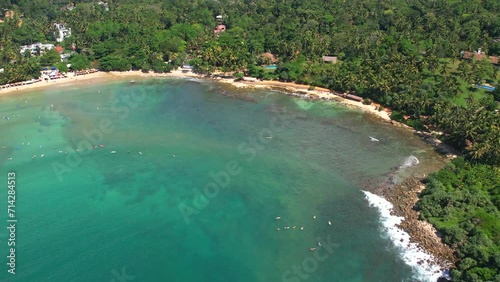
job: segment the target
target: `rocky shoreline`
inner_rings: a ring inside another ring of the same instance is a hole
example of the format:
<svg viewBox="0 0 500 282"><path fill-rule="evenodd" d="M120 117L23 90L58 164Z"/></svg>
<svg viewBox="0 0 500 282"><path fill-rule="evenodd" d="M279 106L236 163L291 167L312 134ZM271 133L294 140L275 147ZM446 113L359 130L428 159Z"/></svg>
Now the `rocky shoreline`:
<svg viewBox="0 0 500 282"><path fill-rule="evenodd" d="M457 260L451 248L443 243L436 229L428 222L419 220L419 213L415 208L419 198L419 194L425 189L425 185L421 182L422 178L410 177L402 182L391 187L381 187L377 192L394 205L393 213L398 216L404 217L404 221L399 226L411 236L410 241L419 244L424 250L433 255L435 261L425 263L437 264L444 270L451 268Z"/></svg>

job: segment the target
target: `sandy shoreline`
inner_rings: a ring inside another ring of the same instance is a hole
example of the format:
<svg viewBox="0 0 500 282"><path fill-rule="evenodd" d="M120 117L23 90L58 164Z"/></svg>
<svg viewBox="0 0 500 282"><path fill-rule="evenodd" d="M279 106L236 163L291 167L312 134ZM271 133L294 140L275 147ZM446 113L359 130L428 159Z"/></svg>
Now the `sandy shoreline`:
<svg viewBox="0 0 500 282"><path fill-rule="evenodd" d="M328 89L315 86L314 90L309 90L310 85L302 85L291 82L269 81L261 81L250 77L246 77L241 81L234 81L236 79L205 76L188 71L174 70L169 73L145 73L141 71L111 72L97 72L85 75L75 76L70 72L66 78L61 78L56 80L44 81L32 84L12 87L5 89L0 89L0 96L16 93L23 93L36 90L44 90L48 88L97 82L103 82L109 80L137 78L153 78L158 77L187 78L213 79L216 81L228 84L240 88L253 88L276 89L300 94L305 97L313 99L333 100L349 107L358 109L378 117L386 121L390 121L390 112L386 110L382 111L377 111L378 105L365 105L360 102L346 99L333 93Z"/></svg>
<svg viewBox="0 0 500 282"><path fill-rule="evenodd" d="M5 96L9 96L19 94L24 94L32 92L40 91L44 91L54 89L58 89L64 87L69 87L82 85L86 85L96 83L103 83L112 80L114 76L110 76L108 73L100 72L96 72L90 74L75 76L69 73L67 77L54 80L44 81L32 84L12 87L8 88L0 89L0 97Z"/></svg>

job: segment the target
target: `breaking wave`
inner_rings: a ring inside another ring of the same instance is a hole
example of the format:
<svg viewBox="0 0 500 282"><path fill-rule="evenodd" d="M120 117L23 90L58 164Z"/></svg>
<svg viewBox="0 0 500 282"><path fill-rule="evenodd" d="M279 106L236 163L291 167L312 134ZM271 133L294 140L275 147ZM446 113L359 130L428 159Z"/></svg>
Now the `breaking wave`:
<svg viewBox="0 0 500 282"><path fill-rule="evenodd" d="M412 167L418 165L419 163L419 161L415 156L411 155L407 157L406 157L403 163L399 166L398 170L400 171L405 169L406 168Z"/></svg>
<svg viewBox="0 0 500 282"><path fill-rule="evenodd" d="M435 262L435 258L424 250L416 243L410 243L410 235L406 232L397 226L405 219L391 214L393 205L385 199L372 193L366 191L362 191L364 194L371 207L375 207L378 209L380 216L380 222L383 228L383 232L387 235L400 252L400 256L403 261L412 268L414 273L413 278L419 281L437 281L439 277L446 276L444 272L441 271L441 267ZM416 160L418 161L415 157L411 156Z"/></svg>

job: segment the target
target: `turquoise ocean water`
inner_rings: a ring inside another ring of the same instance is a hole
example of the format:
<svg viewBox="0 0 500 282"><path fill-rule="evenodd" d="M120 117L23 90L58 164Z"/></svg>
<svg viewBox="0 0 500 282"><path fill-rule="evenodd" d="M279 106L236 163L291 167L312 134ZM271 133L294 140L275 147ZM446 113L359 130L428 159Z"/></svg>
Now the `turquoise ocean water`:
<svg viewBox="0 0 500 282"><path fill-rule="evenodd" d="M82 87L70 86L28 94L0 96L0 153L1 180L0 207L0 251L2 259L0 281L147 281L263 281L416 281L416 271L401 260L400 254L381 229L377 210L369 206L361 190L374 187L409 155L415 155L424 167L443 162L432 150L411 134L373 120L365 114L347 109L332 102L307 101L270 91L235 90L212 82L171 79L139 81L135 84L116 82ZM16 275L9 274L7 264L9 231L3 225L7 226L7 171L16 171ZM381 142L371 142L369 136L377 138Z"/></svg>

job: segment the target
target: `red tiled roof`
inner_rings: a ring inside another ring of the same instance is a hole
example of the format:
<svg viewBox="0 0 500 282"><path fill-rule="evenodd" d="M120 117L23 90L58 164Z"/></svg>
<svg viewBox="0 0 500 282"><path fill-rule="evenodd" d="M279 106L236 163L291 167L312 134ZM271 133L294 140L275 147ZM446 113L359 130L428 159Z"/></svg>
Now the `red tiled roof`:
<svg viewBox="0 0 500 282"><path fill-rule="evenodd" d="M486 55L483 53L479 54L476 52L465 51L463 54L463 58L468 59L474 58L476 60L482 60L486 59ZM500 58L496 56L488 56L492 63L497 65L500 64Z"/></svg>
<svg viewBox="0 0 500 282"><path fill-rule="evenodd" d="M219 25L218 25L216 29L215 28L214 33L218 33L222 32L226 30L226 26L221 24Z"/></svg>
<svg viewBox="0 0 500 282"><path fill-rule="evenodd" d="M60 46L56 46L55 49L58 53L62 53L64 49L64 48Z"/></svg>
<svg viewBox="0 0 500 282"><path fill-rule="evenodd" d="M260 56L264 59L268 59L272 62L270 63L276 63L277 61L277 60L273 54L268 52L264 53Z"/></svg>
<svg viewBox="0 0 500 282"><path fill-rule="evenodd" d="M464 51L463 58L467 59L471 59L473 57L477 60L483 60L485 58L485 54L483 53L479 54L475 52Z"/></svg>

